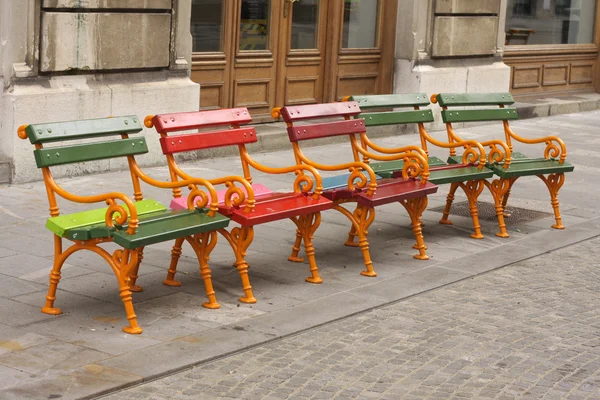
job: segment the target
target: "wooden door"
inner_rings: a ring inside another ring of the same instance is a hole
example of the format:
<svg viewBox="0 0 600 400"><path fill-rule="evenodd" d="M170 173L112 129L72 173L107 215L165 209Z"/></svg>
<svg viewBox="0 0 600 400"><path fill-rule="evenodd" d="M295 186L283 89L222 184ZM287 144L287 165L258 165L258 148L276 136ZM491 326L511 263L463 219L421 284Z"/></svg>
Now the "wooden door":
<svg viewBox="0 0 600 400"><path fill-rule="evenodd" d="M233 58L231 65L233 69L231 78L232 82L230 106L235 107L247 107L253 116L269 115L276 99L277 84L276 80L278 63L277 57L282 26L283 0L239 0L231 2L239 5L235 7L236 35L232 52Z"/></svg>
<svg viewBox="0 0 600 400"><path fill-rule="evenodd" d="M200 106L204 109L248 106L256 122L269 119L271 108L277 106L337 101L348 95L390 93L392 88L397 0L193 0L191 28L194 46L192 80L201 84Z"/></svg>
<svg viewBox="0 0 600 400"><path fill-rule="evenodd" d="M279 51L279 67L277 73L277 89L276 106L322 103L324 94L324 72L326 51L328 0L281 0L284 2L283 17L281 27L281 39Z"/></svg>
<svg viewBox="0 0 600 400"><path fill-rule="evenodd" d="M356 95L392 93L395 44L396 18L398 7L398 0L330 0L329 18L332 25L328 39L330 52L326 69L328 73L326 84L328 89L327 102L339 101L346 96Z"/></svg>

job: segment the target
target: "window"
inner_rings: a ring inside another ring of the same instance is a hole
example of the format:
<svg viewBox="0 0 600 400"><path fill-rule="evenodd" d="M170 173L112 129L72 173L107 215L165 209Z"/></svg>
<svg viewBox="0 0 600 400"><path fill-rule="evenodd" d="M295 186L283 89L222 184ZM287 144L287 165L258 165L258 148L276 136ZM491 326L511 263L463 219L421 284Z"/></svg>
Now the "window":
<svg viewBox="0 0 600 400"><path fill-rule="evenodd" d="M506 45L527 44L569 44L592 43L594 38L596 0L509 0L508 5L506 23Z"/></svg>
<svg viewBox="0 0 600 400"><path fill-rule="evenodd" d="M223 51L223 33L224 1L220 0L193 0L192 6L191 27L191 32L193 40L193 52L212 52Z"/></svg>

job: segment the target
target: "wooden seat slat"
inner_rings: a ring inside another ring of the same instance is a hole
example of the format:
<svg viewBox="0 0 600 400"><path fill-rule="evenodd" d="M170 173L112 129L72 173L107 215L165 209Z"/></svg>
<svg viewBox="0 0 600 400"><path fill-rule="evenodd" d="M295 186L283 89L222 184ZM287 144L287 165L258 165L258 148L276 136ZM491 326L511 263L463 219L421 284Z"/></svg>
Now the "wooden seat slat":
<svg viewBox="0 0 600 400"><path fill-rule="evenodd" d="M487 121L518 120L518 115L517 110L513 108L498 108L494 109L479 109L457 110L456 109L450 110L444 110L441 112L444 123L464 122Z"/></svg>
<svg viewBox="0 0 600 400"><path fill-rule="evenodd" d="M257 142L257 138L255 128L251 127L242 128L219 131L205 132L193 134L171 136L160 138L161 147L164 154L172 154L182 152L225 146L240 144L245 144Z"/></svg>
<svg viewBox="0 0 600 400"><path fill-rule="evenodd" d="M441 93L436 96L437 101L440 106L473 106L496 105L510 105L515 103L512 94L505 92L507 93Z"/></svg>
<svg viewBox="0 0 600 400"><path fill-rule="evenodd" d="M343 135L356 134L365 132L365 124L363 119L355 119L351 120L337 121L332 122L318 123L307 125L292 126L287 128L288 134L291 141L297 141L321 138Z"/></svg>
<svg viewBox="0 0 600 400"><path fill-rule="evenodd" d="M237 209L232 211L230 216L232 220L244 226L252 226L284 219L297 216L323 211L331 208L333 204L330 200L322 196L317 199L301 193L273 193L257 200L251 213L247 213L242 209ZM223 210L222 213L227 213L227 210Z"/></svg>
<svg viewBox="0 0 600 400"><path fill-rule="evenodd" d="M418 123L429 123L434 121L433 112L429 109L422 110L404 111L399 111L361 114L361 116L365 121L366 127L385 125L392 125Z"/></svg>
<svg viewBox="0 0 600 400"><path fill-rule="evenodd" d="M126 134L138 133L143 129L141 121L134 115L120 117L61 122L36 124L28 125L25 131L29 139L32 144L98 137Z"/></svg>
<svg viewBox="0 0 600 400"><path fill-rule="evenodd" d="M155 115L152 120L154 126L159 133L165 133L204 128L205 127L228 125L238 125L250 123L252 120L247 108L241 106L240 108L187 112Z"/></svg>
<svg viewBox="0 0 600 400"><path fill-rule="evenodd" d="M148 147L144 137L132 138L96 143L90 143L38 149L34 150L36 165L40 168L105 159L143 154L148 153Z"/></svg>
<svg viewBox="0 0 600 400"><path fill-rule="evenodd" d="M352 117L356 116L361 112L357 102L349 101L350 102L316 104L296 106L286 106L281 109L281 115L286 122L294 122L309 119L333 117Z"/></svg>
<svg viewBox="0 0 600 400"><path fill-rule="evenodd" d="M401 94L352 96L348 99L351 101L356 101L362 111L375 108L387 108L424 106L428 106L430 103L428 96L424 93L417 93L413 94Z"/></svg>

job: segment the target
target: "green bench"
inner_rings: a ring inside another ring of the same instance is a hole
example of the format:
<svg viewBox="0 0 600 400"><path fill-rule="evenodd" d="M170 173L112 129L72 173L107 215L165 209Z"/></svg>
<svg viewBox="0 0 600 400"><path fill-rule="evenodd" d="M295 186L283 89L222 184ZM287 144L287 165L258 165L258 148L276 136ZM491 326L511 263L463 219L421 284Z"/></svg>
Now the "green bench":
<svg viewBox="0 0 600 400"><path fill-rule="evenodd" d="M479 221L479 215L477 207L477 201L488 179L493 177L493 171L485 166L487 161L485 148L475 140L455 140L451 136L447 142L433 138L427 131L424 124L435 121L431 109L420 109L431 104L426 94L396 94L387 95L352 96L348 99L357 101L362 111L372 111L359 115L364 118L367 129L374 126L406 124L418 124L420 139L420 150L427 154L429 165L429 182L439 185L450 184L452 195L459 187L466 193L470 206L470 211L473 222L474 232L471 237L479 239L483 238ZM370 165L375 173L384 178L400 177L405 164L401 161L370 162ZM456 155L456 148L464 149L463 156L456 162L450 163L429 155L429 145L450 150L450 155ZM380 147L365 137L361 145L366 149L371 149L383 154L393 154L401 149ZM450 205L448 205L439 223L452 224L448 217ZM491 143L492 151L497 152L498 143Z"/></svg>
<svg viewBox="0 0 600 400"><path fill-rule="evenodd" d="M469 94L443 93L432 96L432 100L442 107L442 117L446 125L448 134L459 139L453 128L452 123L502 121L504 133L504 142L510 150L505 159L491 157L486 165L498 177L489 184L494 196L497 215L501 217L504 213L510 194L511 189L518 178L526 176L537 176L545 183L550 195L556 223L551 226L556 229L564 229L561 218L558 197L558 193L565 180L564 174L574 170L574 166L566 162L566 146L562 140L556 136L549 136L531 139L520 136L513 132L508 122L519 118L516 108L508 107L515 103L511 93L489 93ZM545 144L545 148L541 157L531 157L519 152L513 152L513 141L524 145ZM455 163L460 162L461 155L451 154L448 163ZM498 236L508 237L507 229L502 222ZM452 191L448 198L451 204ZM492 142L481 142L484 146Z"/></svg>
<svg viewBox="0 0 600 400"><path fill-rule="evenodd" d="M209 303L216 303L207 261L217 230L228 226L229 218L217 213L218 203L216 191L210 183L201 179L191 179L174 182L160 182L145 175L136 164L135 155L148 153L145 137L130 138L128 135L142 132L142 123L135 115L111 118L27 125L19 128L18 134L21 139L28 139L35 147L34 153L36 164L42 171L50 208L50 217L45 225L54 235L54 261L50 276L50 284L42 312L58 316L62 311L55 306L57 286L61 278L61 268L70 255L81 250L92 251L104 259L115 274L129 324L122 329L129 334L141 334L132 303L132 293L143 289L135 284L145 245L184 238L190 243L198 257ZM112 158L126 156L132 180L133 200L119 192L90 195L73 194L64 189L54 180L50 168L57 166ZM191 191L187 210L171 211L157 201L144 199L140 185L141 181L153 186L166 189L189 187ZM56 197L75 203L106 203L107 207L69 214L60 214ZM100 245L112 241L121 247L111 254ZM73 243L63 251L63 239ZM117 139L97 141L110 136ZM81 139L88 139L83 143L72 143Z"/></svg>

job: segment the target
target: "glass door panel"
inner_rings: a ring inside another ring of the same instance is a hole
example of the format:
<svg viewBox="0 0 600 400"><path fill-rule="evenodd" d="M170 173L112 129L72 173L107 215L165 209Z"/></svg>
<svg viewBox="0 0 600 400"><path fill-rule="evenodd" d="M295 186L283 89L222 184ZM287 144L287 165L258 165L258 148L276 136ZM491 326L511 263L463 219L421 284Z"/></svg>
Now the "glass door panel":
<svg viewBox="0 0 600 400"><path fill-rule="evenodd" d="M373 48L377 47L378 16L379 4L379 0L344 0L343 24L342 43L342 48Z"/></svg>
<svg viewBox="0 0 600 400"><path fill-rule="evenodd" d="M270 0L242 0L241 4L240 19L239 50L265 50L269 49L270 23L269 25Z"/></svg>
<svg viewBox="0 0 600 400"><path fill-rule="evenodd" d="M290 49L318 49L319 21L319 0L303 0L294 3L293 8Z"/></svg>
<svg viewBox="0 0 600 400"><path fill-rule="evenodd" d="M224 43L223 37L224 19L224 1L220 0L193 0L192 4L191 27L191 31L193 42L193 52L219 52L223 51Z"/></svg>

